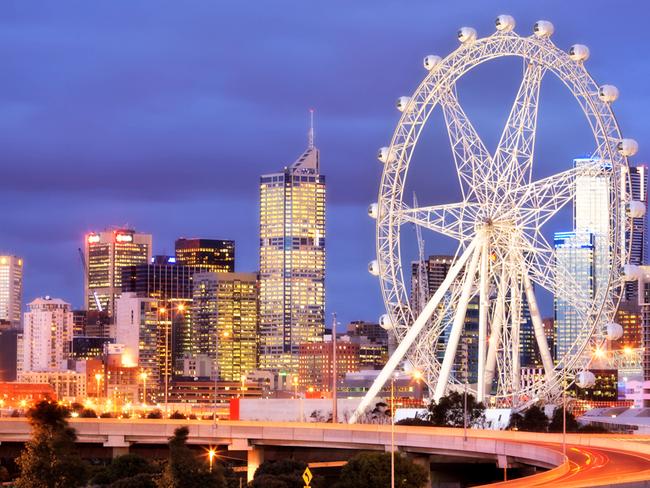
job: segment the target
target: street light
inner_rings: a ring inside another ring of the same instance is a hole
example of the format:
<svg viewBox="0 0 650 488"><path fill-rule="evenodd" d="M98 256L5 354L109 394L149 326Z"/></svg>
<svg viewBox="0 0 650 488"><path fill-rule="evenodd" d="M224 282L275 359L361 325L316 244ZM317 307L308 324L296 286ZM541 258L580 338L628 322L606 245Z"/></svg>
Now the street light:
<svg viewBox="0 0 650 488"><path fill-rule="evenodd" d="M216 455L216 452L214 448L210 448L208 452L209 462L209 471L212 472L213 468L213 461Z"/></svg>

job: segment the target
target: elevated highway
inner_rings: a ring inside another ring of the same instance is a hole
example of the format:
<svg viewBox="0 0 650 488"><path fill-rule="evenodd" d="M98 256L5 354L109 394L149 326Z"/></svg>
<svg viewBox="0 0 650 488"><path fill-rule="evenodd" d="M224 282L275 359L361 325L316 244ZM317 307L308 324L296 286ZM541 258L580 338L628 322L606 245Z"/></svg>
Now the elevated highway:
<svg viewBox="0 0 650 488"><path fill-rule="evenodd" d="M567 458L562 454L562 434L546 434L506 431L469 430L466 440L461 429L401 426L394 426L394 447L420 463L429 467L430 456L441 456L482 459L495 462L501 468L526 465L546 470L533 476L507 482L506 486L541 486L551 484L559 486L614 486L617 482L623 486L650 486L650 455L650 437L611 435L567 434ZM164 445L177 427L185 425L189 427L189 444L207 446L221 446L246 461L249 480L264 458L265 450L281 447L287 447L347 452L357 450L391 450L391 425L377 425L234 421L170 420L149 419L71 419L70 423L77 431L78 443L98 445L111 449L114 456L126 453L134 446L151 445ZM4 418L0 420L0 443L26 442L30 436L30 428L26 419ZM620 483L638 483L633 485L625 485Z"/></svg>

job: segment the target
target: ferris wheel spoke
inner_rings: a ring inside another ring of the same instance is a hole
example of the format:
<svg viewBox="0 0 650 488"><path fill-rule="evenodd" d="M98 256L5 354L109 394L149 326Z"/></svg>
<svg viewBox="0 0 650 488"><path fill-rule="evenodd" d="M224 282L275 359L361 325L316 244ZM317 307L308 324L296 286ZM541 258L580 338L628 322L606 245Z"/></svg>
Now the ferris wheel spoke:
<svg viewBox="0 0 650 488"><path fill-rule="evenodd" d="M455 239L460 241L464 241L473 236L474 230L474 220L479 207L475 204L464 202L462 203L434 206L430 206L413 208L403 207L398 216L401 223L411 223L418 226Z"/></svg>
<svg viewBox="0 0 650 488"><path fill-rule="evenodd" d="M484 201L486 200L489 180L487 172L492 165L492 159L490 154L459 103L454 87L442 91L439 102L442 108L452 151L462 192L464 199L474 196Z"/></svg>
<svg viewBox="0 0 650 488"><path fill-rule="evenodd" d="M530 180L534 150L540 86L545 70L540 64L529 62L525 68L524 75L503 131L494 156L494 163L493 168L495 180L508 188L524 184Z"/></svg>

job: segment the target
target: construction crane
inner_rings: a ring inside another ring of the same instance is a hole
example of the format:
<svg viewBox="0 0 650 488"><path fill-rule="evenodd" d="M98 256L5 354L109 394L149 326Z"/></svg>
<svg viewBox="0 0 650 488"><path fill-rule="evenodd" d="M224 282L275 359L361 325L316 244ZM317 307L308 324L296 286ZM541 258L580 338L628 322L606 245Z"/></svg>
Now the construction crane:
<svg viewBox="0 0 650 488"><path fill-rule="evenodd" d="M79 247L78 250L80 257L85 277L89 282L89 278L88 271L84 254L83 250ZM103 312L103 308L100 301L96 291L94 290L93 289L93 294L97 309L99 312Z"/></svg>

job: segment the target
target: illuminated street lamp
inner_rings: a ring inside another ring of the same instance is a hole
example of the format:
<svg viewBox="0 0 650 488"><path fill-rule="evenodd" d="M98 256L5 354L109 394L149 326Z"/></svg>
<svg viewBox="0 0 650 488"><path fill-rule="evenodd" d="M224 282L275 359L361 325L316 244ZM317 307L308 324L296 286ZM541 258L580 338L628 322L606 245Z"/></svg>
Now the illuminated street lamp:
<svg viewBox="0 0 650 488"><path fill-rule="evenodd" d="M214 448L210 448L208 452L209 462L209 471L212 472L213 468L213 461L216 455L216 452Z"/></svg>

